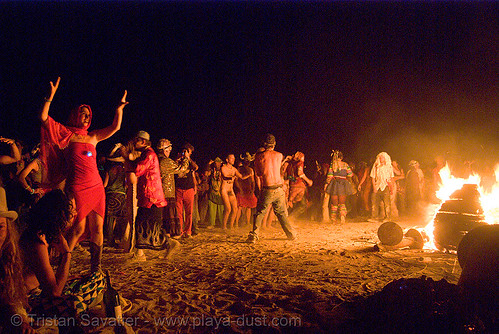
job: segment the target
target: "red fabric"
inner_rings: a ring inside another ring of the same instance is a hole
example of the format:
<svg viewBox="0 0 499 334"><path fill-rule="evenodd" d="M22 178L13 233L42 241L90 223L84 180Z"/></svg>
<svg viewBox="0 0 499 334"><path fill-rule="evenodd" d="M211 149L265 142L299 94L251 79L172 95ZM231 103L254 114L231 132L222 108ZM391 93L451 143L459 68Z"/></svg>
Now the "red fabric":
<svg viewBox="0 0 499 334"><path fill-rule="evenodd" d="M87 135L92 119L92 111L88 105L82 105L72 110L67 126L58 123L49 116L47 120L41 127L41 138L40 157L43 165L42 172L42 184L47 188L51 189L66 178L66 190L75 198L77 214L75 218L76 222L80 221L93 211L104 217L105 209L105 191L97 167L95 146L91 144L70 141L73 134L82 135ZM89 110L89 122L87 126L80 128L76 127L80 110L85 107Z"/></svg>
<svg viewBox="0 0 499 334"><path fill-rule="evenodd" d="M257 204L257 200L256 196L252 193L250 194L243 195L241 194L236 194L237 202L239 207L251 208L255 208Z"/></svg>
<svg viewBox="0 0 499 334"><path fill-rule="evenodd" d="M148 147L141 155L137 162L135 173L138 178L137 191L138 207L151 208L153 204L157 207L164 207L168 204L165 199L162 184L160 170L158 157L152 148Z"/></svg>
<svg viewBox="0 0 499 334"><path fill-rule="evenodd" d="M97 153L94 145L89 143L71 142L64 151L64 156L68 166L68 176L66 182L66 190L75 198L77 214L74 222L79 222L88 215L91 211L95 211L99 215L104 218L105 210L105 191L103 185L102 180L98 171L96 159Z"/></svg>
<svg viewBox="0 0 499 334"><path fill-rule="evenodd" d="M176 188L176 201L177 213L179 217L181 229L181 234L191 235L192 231L192 223L194 200L195 196L195 192L194 188L186 189L187 190ZM185 213L185 219L183 218Z"/></svg>
<svg viewBox="0 0 499 334"><path fill-rule="evenodd" d="M86 135L92 119L92 112L90 106L86 105L82 105L77 108L72 110L67 127L55 121L49 116L45 123L42 124L41 131L40 159L43 165L42 172L42 186L47 189L52 189L67 177L67 173L68 169L62 152L68 145L73 134ZM83 107L86 107L90 112L88 126L81 128L75 127L79 113Z"/></svg>

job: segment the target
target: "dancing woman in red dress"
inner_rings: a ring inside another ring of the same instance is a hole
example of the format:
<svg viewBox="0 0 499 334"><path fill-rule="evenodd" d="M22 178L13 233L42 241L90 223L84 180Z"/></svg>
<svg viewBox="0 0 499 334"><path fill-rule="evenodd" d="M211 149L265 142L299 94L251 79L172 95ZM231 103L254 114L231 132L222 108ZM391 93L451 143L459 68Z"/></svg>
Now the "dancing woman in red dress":
<svg viewBox="0 0 499 334"><path fill-rule="evenodd" d="M121 128L123 109L127 103L126 98L127 92L125 91L121 101L116 110L113 122L109 127L88 132L91 123L92 115L91 108L87 105L82 105L72 111L67 125L62 125L51 118L48 114L51 103L60 83L60 78L54 83L50 82L50 96L46 98L40 113L40 119L42 123L41 132L41 157L47 174L43 176L44 183L53 187L65 178L66 179L65 190L75 203L76 212L74 222L69 232L68 243L71 252L88 225L90 234L91 272L100 271L103 241L103 227L105 208L105 194L103 184L97 168L96 157L96 147L97 143L110 137Z"/></svg>

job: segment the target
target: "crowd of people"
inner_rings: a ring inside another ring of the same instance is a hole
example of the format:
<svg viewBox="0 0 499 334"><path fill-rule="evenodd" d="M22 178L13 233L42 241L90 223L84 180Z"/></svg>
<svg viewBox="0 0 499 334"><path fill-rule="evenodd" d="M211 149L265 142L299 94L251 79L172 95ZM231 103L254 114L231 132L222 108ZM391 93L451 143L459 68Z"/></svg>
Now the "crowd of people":
<svg viewBox="0 0 499 334"><path fill-rule="evenodd" d="M100 158L96 149L97 143L109 138L120 129L127 95L126 90L116 109L113 123L106 128L90 131L93 110L86 104L72 110L67 124L60 123L49 116L50 107L60 83L60 77L55 83L51 82L49 94L45 99L40 113L41 129L41 143L23 156L24 149L20 141L0 137L0 143L9 148L0 158L2 166L2 186L0 190L0 223L2 259L2 316L22 314L23 323L16 330L31 333L25 309L36 314L76 317L87 310L106 286L101 264L104 243L111 247L124 248L140 261L147 260L143 250L148 249L163 252L165 257L170 257L182 241L193 237L204 229L218 228L225 231L239 227L248 227L247 243L258 243L261 230L270 228L276 218L289 241L298 237L292 220L304 219L344 225L348 219L359 218L379 222L396 219L400 215L419 216L425 201L430 201L439 181L439 171L446 163L439 158L430 173L423 171L417 161L410 161L407 171L386 152L380 152L372 163L347 161L340 150L333 150L329 161L306 168L304 153L299 151L287 157L275 150L277 142L273 134L267 134L255 154L227 154L224 160L216 156L201 168L193 159L194 147L189 143L184 144L176 157L171 157L173 147L171 141L163 137L153 143L148 132L140 131L126 143L117 143L109 153ZM89 274L69 283L71 253L83 243L88 246L90 254ZM51 265L54 260L59 261L55 271ZM9 322L2 320L3 327Z"/></svg>

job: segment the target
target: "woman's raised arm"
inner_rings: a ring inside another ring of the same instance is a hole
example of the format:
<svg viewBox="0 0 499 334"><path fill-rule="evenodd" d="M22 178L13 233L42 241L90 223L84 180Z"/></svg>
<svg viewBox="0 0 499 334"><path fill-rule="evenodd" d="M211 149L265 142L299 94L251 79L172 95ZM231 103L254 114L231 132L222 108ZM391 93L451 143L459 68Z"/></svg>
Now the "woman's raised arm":
<svg viewBox="0 0 499 334"><path fill-rule="evenodd" d="M50 105L57 90L60 82L60 77L58 77L56 83L54 84L51 80L50 85L50 93L48 98L45 98L45 100L41 111L39 117L42 123L43 123L47 120L49 111Z"/></svg>
<svg viewBox="0 0 499 334"><path fill-rule="evenodd" d="M106 139L110 137L120 129L122 121L123 111L124 106L130 103L126 101L127 91L125 90L124 94L121 100L119 105L117 107L115 112L115 116L112 124L106 128L93 131L93 135L94 135L98 142Z"/></svg>

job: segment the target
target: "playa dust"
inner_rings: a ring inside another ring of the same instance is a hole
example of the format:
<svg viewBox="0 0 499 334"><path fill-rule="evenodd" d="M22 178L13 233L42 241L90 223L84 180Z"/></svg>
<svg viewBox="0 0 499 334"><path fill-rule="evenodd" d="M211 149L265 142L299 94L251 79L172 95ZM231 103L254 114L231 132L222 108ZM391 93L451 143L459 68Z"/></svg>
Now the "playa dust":
<svg viewBox="0 0 499 334"><path fill-rule="evenodd" d="M180 240L181 246L172 258L164 258L163 252L145 250L147 261L138 261L125 252L105 247L103 255L103 268L109 270L114 286L122 296L131 301L131 308L124 313L128 332L143 333L278 333L282 332L323 333L332 332L351 317L344 306L350 302L373 294L392 281L402 278L418 278L424 275L435 280L445 279L450 283L457 283L461 270L454 254L425 250L374 251L374 245L378 242L377 231L380 224L362 221L349 221L342 225L297 220L293 225L299 235L296 241L288 241L278 224L261 233L261 239L255 244L244 243L250 228L246 226L225 232L220 229L199 229L200 233L192 238ZM89 258L82 253L75 253L71 273L76 274L89 269ZM87 331L103 333L114 332L113 327L103 324ZM397 221L403 228L420 227L411 222Z"/></svg>

